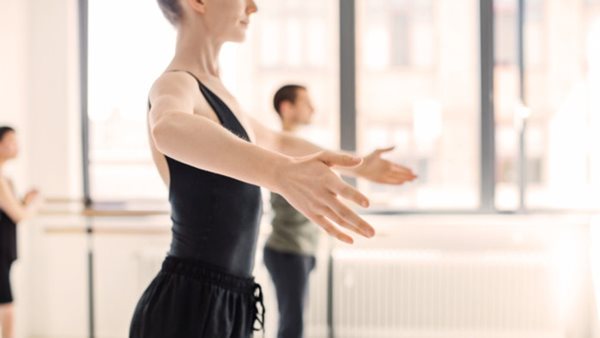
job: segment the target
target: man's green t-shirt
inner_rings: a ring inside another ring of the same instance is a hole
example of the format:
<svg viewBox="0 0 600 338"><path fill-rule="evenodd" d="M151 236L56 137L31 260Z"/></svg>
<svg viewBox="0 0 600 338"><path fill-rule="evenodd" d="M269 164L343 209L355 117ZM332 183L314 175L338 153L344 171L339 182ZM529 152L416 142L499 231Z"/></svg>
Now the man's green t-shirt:
<svg viewBox="0 0 600 338"><path fill-rule="evenodd" d="M272 222L272 231L267 241L266 246L277 251L293 253L304 255L315 255L317 250L320 233L320 229L292 206L280 195L272 192L270 200L274 216Z"/></svg>

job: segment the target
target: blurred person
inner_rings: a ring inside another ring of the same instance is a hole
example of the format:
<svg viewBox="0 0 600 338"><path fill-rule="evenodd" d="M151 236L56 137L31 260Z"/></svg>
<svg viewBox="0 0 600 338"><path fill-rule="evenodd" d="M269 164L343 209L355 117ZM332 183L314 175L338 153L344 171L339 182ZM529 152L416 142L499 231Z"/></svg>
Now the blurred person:
<svg viewBox="0 0 600 338"><path fill-rule="evenodd" d="M279 316L277 338L299 338L303 337L304 320L303 316L309 292L309 277L316 264L316 255L320 233L318 227L296 209L282 195L272 192L270 199L273 213L273 217L271 222L272 230L266 242L263 253L264 261L275 287L277 297ZM295 84L288 84L278 89L273 98L273 106L281 121L282 130L287 133L297 134L301 127L306 126L310 124L315 111L312 100L306 87ZM365 157L361 166L362 170L374 172L379 171L376 167L382 164L381 155L394 149L392 148L377 150ZM400 184L415 179L413 174L397 181L388 183Z"/></svg>
<svg viewBox="0 0 600 338"><path fill-rule="evenodd" d="M22 200L19 200L15 193L12 182L7 178L4 172L4 168L6 163L16 158L19 152L15 129L6 125L0 128L0 325L2 334L1 338L14 338L14 312L13 297L10 279L10 272L12 264L17 258L17 224L18 224L33 214L35 202L38 198L38 192L34 190L29 191Z"/></svg>

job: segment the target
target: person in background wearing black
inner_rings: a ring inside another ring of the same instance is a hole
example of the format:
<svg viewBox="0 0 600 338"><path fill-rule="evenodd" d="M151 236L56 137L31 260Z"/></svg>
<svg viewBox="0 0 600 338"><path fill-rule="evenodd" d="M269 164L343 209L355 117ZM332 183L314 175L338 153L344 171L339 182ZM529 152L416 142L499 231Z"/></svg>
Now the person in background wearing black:
<svg viewBox="0 0 600 338"><path fill-rule="evenodd" d="M14 338L14 314L13 299L10 281L10 271L12 264L17 259L16 234L16 225L31 215L33 211L34 202L38 199L38 192L34 190L28 192L22 201L17 198L11 181L5 176L4 169L6 163L18 156L18 148L15 129L4 125L0 129L0 326L2 329L2 338Z"/></svg>

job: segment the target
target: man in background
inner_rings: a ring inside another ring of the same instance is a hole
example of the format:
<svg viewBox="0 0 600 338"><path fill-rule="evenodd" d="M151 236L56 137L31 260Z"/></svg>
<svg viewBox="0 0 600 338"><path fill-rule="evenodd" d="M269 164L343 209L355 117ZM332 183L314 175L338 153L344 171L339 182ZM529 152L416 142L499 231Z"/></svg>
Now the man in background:
<svg viewBox="0 0 600 338"><path fill-rule="evenodd" d="M279 316L278 338L303 338L303 314L309 291L308 287L310 274L316 265L316 254L320 232L318 227L297 211L280 195L272 193L270 199L274 216L272 222L272 231L266 243L264 250L264 262L274 283L278 302ZM283 131L295 134L299 128L310 124L314 110L308 91L304 86L290 84L282 87L277 91L274 97L274 107L281 120ZM354 171L362 177L378 183L397 185L412 181L417 177L411 170L381 158L382 153L393 151L393 147L375 150L364 158L362 162ZM394 174L386 175L381 174L385 172Z"/></svg>
<svg viewBox="0 0 600 338"><path fill-rule="evenodd" d="M299 338L303 336L303 313L307 299L309 276L316 263L315 255L318 248L319 228L297 211L281 196L272 192L270 199L273 213L272 230L264 249L264 261L275 286L279 309L278 338ZM284 86L277 91L274 97L274 107L281 120L283 130L292 133L296 132L299 127L310 124L314 111L307 89L299 85L290 84Z"/></svg>

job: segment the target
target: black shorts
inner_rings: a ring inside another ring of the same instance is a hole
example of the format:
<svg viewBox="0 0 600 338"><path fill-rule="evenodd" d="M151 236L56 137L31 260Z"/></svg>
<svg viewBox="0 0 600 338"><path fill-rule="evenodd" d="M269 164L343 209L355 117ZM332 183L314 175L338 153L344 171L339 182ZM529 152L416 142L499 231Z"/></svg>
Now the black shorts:
<svg viewBox="0 0 600 338"><path fill-rule="evenodd" d="M262 291L259 285L255 283L253 278L242 278L227 274L199 262L167 257L160 272L143 294L135 310L130 329L130 338L243 338L252 337L253 331L263 330L264 310L262 299Z"/></svg>
<svg viewBox="0 0 600 338"><path fill-rule="evenodd" d="M0 305L13 303L13 299L10 281L10 271L13 261L4 257L0 256Z"/></svg>

